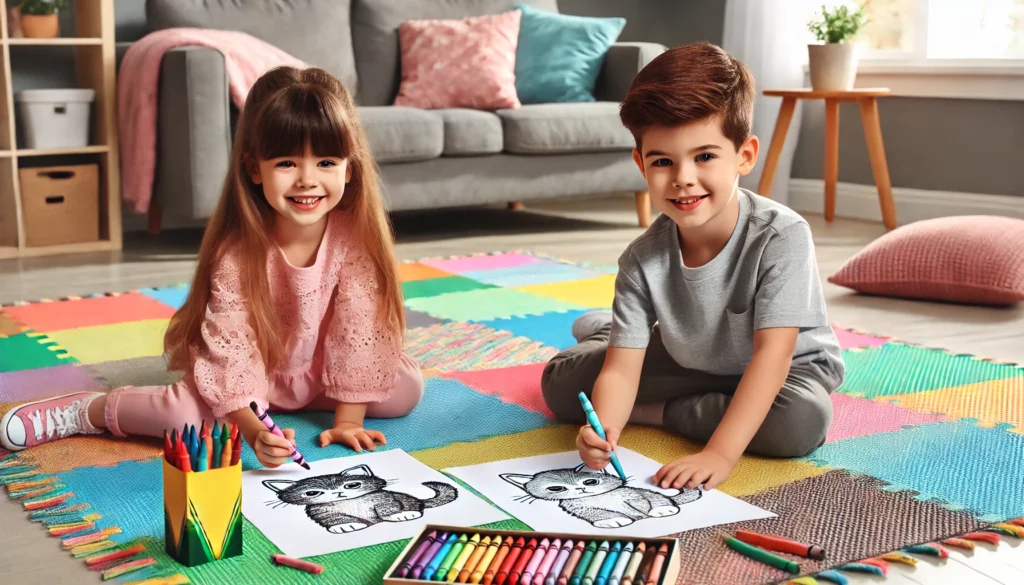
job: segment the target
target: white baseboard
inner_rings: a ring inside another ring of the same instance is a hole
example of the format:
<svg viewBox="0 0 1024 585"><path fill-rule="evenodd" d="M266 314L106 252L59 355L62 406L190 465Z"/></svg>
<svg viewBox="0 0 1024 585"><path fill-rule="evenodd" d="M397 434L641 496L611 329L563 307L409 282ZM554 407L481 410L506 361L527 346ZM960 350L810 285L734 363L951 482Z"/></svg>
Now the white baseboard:
<svg viewBox="0 0 1024 585"><path fill-rule="evenodd" d="M907 188L893 188L898 224L903 225L921 220L960 215L993 215L1013 217L1024 219L1024 197L926 190ZM881 222L881 214L876 186L841 182L837 184L836 217ZM788 195L788 206L796 211L820 214L824 212L824 180L795 178L790 180Z"/></svg>

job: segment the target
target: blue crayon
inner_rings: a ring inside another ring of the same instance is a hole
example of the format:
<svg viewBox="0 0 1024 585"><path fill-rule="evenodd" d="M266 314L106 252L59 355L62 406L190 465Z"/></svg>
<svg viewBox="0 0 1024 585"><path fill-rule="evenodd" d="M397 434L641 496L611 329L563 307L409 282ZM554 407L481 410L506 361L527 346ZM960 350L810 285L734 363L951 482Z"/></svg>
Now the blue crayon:
<svg viewBox="0 0 1024 585"><path fill-rule="evenodd" d="M432 557L427 564L421 576L423 580L428 581L434 576L443 560L460 536L456 533L452 533L447 539L439 550Z"/></svg>
<svg viewBox="0 0 1024 585"><path fill-rule="evenodd" d="M595 411L591 403L583 391L578 395L590 425L602 440L607 440L606 434ZM616 471L623 481L627 481L627 477L619 461L615 452L611 450L610 455L610 460Z"/></svg>
<svg viewBox="0 0 1024 585"><path fill-rule="evenodd" d="M622 546L622 542L616 541L613 545L610 551L606 557L594 581L594 585L605 585L606 582L617 561L621 551Z"/></svg>
<svg viewBox="0 0 1024 585"><path fill-rule="evenodd" d="M219 467L223 446L221 439L221 427L214 422L213 431L211 435L213 451L212 458L212 467L215 468Z"/></svg>

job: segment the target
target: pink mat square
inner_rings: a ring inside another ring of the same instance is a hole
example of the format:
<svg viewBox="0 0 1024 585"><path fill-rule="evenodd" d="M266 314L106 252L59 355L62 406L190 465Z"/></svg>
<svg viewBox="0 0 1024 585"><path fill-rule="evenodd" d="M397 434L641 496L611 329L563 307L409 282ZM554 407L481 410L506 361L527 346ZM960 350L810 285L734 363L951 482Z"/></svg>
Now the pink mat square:
<svg viewBox="0 0 1024 585"><path fill-rule="evenodd" d="M449 272L459 274L471 271L509 268L539 262L540 258L518 253L483 255L446 259L421 260L420 263Z"/></svg>
<svg viewBox="0 0 1024 585"><path fill-rule="evenodd" d="M940 421L942 417L912 411L884 402L850 396L834 392L831 396L834 412L832 422L826 438L827 443L855 437L900 430L904 425L916 425Z"/></svg>
<svg viewBox="0 0 1024 585"><path fill-rule="evenodd" d="M544 401L540 385L542 372L547 362L493 369L444 373L443 377L455 379L482 393L494 396L503 401L517 404L529 410L541 413L550 418L555 418Z"/></svg>
<svg viewBox="0 0 1024 585"><path fill-rule="evenodd" d="M856 348L876 348L885 344L890 338L862 334L838 327L832 326L842 350Z"/></svg>

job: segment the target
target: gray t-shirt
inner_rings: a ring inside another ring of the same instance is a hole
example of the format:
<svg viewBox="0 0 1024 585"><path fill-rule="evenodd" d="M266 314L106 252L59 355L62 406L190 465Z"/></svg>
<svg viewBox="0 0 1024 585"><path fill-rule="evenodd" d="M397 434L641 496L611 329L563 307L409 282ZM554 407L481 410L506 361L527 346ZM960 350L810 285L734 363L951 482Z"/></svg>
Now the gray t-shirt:
<svg viewBox="0 0 1024 585"><path fill-rule="evenodd" d="M752 358L754 330L779 327L800 327L793 357L795 363L819 361L841 379L844 371L840 348L827 316L810 228L803 218L785 206L741 188L737 195L740 206L738 222L724 249L707 264L694 268L684 267L677 225L664 214L655 220L647 231L631 243L619 258L609 345L628 348L646 348L656 321L667 352L683 367L721 375L741 375Z"/></svg>

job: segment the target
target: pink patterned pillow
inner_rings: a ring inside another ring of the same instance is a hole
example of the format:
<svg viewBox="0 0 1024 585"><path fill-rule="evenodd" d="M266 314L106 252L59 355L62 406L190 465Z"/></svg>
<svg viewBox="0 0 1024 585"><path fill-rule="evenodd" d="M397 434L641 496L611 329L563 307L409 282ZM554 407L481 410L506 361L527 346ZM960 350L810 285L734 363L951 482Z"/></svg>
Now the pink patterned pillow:
<svg viewBox="0 0 1024 585"><path fill-rule="evenodd" d="M998 216L955 216L915 222L895 229L870 244L846 263L828 281L860 292L878 295L998 306L1014 304L1024 299L1024 220Z"/></svg>
<svg viewBox="0 0 1024 585"><path fill-rule="evenodd" d="M484 110L518 108L520 104L515 84L515 61L522 11L514 10L505 13L453 20L419 20L402 22L399 27L401 53L402 81L394 105L433 109L458 107Z"/></svg>

